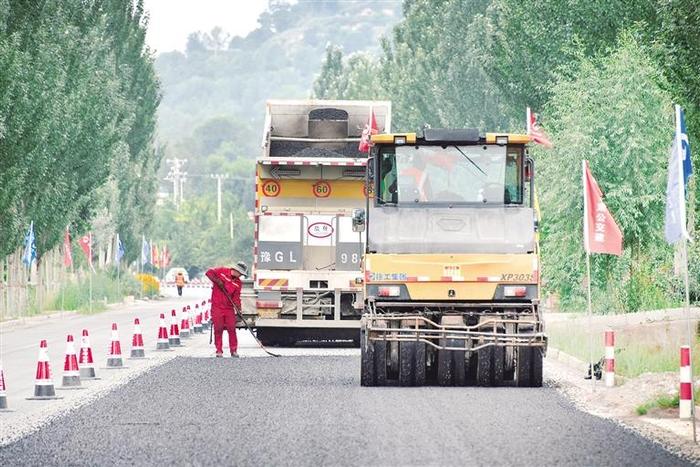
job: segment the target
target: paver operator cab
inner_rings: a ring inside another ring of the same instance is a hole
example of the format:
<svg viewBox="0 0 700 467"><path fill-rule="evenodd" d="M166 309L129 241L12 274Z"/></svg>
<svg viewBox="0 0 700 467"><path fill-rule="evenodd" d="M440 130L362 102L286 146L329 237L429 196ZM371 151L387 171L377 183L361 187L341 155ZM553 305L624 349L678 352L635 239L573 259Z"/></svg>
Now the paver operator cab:
<svg viewBox="0 0 700 467"><path fill-rule="evenodd" d="M378 131L389 131L391 122L391 103L381 101L272 100L267 102L262 155L257 159L254 262L254 286L257 293L255 323L258 338L266 345L291 345L300 341L352 340L359 346L359 329L363 306L360 264L364 248L364 233L352 231L352 211L365 205L365 176L368 153L357 150L361 136L371 114L375 115Z"/></svg>
<svg viewBox="0 0 700 467"><path fill-rule="evenodd" d="M415 133L375 135L367 172L367 205L353 213L353 229L366 235L366 249L363 264L365 301L361 329L361 384L365 386L438 384L496 386L501 385L542 386L542 360L547 343L539 308L539 270L537 218L534 188L534 164L526 152L527 136L514 134L486 134L485 138L473 129L425 129L419 137Z"/></svg>

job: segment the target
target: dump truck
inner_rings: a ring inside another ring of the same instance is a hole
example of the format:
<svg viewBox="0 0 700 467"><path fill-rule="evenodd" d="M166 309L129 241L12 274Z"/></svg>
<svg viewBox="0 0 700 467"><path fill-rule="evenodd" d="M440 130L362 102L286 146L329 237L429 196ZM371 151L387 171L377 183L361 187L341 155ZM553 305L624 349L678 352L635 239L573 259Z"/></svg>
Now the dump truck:
<svg viewBox="0 0 700 467"><path fill-rule="evenodd" d="M363 269L364 310L361 322L361 386L438 384L444 386L482 385L487 386L512 385L530 387L542 386L542 363L547 344L539 304L540 282L534 164L527 151L528 135L487 133L484 137L475 129L424 129L421 134L409 133L373 135L373 147L368 161L366 206L353 212L353 230L366 235Z"/></svg>
<svg viewBox="0 0 700 467"><path fill-rule="evenodd" d="M364 249L364 234L352 231L352 211L365 205L365 176L368 153L359 151L360 138L373 114L379 132L389 131L391 123L391 103L382 101L271 100L267 102L261 153L256 165L256 183L253 282L256 294L255 325L257 336L265 345L292 345L301 341L330 341L347 340L359 345L359 328L363 305L360 265Z"/></svg>

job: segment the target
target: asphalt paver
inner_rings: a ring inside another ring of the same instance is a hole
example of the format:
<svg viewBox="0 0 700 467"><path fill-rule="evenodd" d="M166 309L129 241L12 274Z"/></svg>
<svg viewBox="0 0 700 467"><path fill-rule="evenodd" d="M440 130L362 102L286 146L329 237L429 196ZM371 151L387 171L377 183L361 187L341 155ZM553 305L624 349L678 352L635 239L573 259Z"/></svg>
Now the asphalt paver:
<svg viewBox="0 0 700 467"><path fill-rule="evenodd" d="M452 388L432 387L410 388L364 388L359 386L359 358L355 356L299 356L275 358L175 358L90 404L61 417L40 430L0 450L0 465L457 465L684 465L688 463L651 441L619 425L576 409L569 400L554 388Z"/></svg>

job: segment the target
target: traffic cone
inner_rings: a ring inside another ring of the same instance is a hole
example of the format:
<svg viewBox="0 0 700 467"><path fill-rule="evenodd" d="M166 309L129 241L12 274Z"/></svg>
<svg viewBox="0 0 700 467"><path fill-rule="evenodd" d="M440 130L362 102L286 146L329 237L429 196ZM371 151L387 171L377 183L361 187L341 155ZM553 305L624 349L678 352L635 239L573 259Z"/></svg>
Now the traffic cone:
<svg viewBox="0 0 700 467"><path fill-rule="evenodd" d="M4 377L4 373L1 361L0 362L0 412L4 412L9 411L7 402L6 391L5 381Z"/></svg>
<svg viewBox="0 0 700 467"><path fill-rule="evenodd" d="M134 333L132 338L132 342L130 358L133 359L140 359L145 358L145 353L139 318L135 318L134 323Z"/></svg>
<svg viewBox="0 0 700 467"><path fill-rule="evenodd" d="M36 372L34 396L26 399L35 400L39 400L60 399L56 395L53 381L51 377L47 344L47 340L41 340Z"/></svg>
<svg viewBox="0 0 700 467"><path fill-rule="evenodd" d="M118 369L125 368L121 352L121 346L118 335L117 324L113 322L112 326L111 339L107 360L107 369Z"/></svg>
<svg viewBox="0 0 700 467"><path fill-rule="evenodd" d="M181 346L180 334L177 320L176 311L173 309L171 313L171 320L169 338L169 342L170 346Z"/></svg>
<svg viewBox="0 0 700 467"><path fill-rule="evenodd" d="M209 311L207 308L204 312L204 316L202 324L204 329L207 330L210 328L211 324Z"/></svg>
<svg viewBox="0 0 700 467"><path fill-rule="evenodd" d="M60 389L77 389L81 388L80 372L78 364L78 360L75 349L73 336L69 334L67 337L67 341L62 382Z"/></svg>
<svg viewBox="0 0 700 467"><path fill-rule="evenodd" d="M160 320L156 350L161 351L171 350L169 342L168 331L165 322L165 316L162 312L160 315Z"/></svg>
<svg viewBox="0 0 700 467"><path fill-rule="evenodd" d="M82 380L92 380L97 379L95 371L93 357L89 339L88 330L83 328L81 340L81 345L79 357L79 373Z"/></svg>
<svg viewBox="0 0 700 467"><path fill-rule="evenodd" d="M179 329L181 338L189 338L190 334L189 315L188 306L183 307L181 324Z"/></svg>
<svg viewBox="0 0 700 467"><path fill-rule="evenodd" d="M189 322L189 329L191 334L193 333L194 321L195 321L194 314L191 310L189 304L187 307L187 314Z"/></svg>
<svg viewBox="0 0 700 467"><path fill-rule="evenodd" d="M202 321L202 315L198 304L196 304L195 307L194 325L193 328L194 333L201 333L203 332Z"/></svg>

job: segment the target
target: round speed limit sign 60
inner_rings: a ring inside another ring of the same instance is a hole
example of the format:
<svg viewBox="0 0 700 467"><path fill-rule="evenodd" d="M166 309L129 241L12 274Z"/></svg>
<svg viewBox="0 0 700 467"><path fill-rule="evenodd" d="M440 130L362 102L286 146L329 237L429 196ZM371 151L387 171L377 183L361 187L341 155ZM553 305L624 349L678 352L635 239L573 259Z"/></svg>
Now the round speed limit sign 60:
<svg viewBox="0 0 700 467"><path fill-rule="evenodd" d="M324 181L317 181L313 186L313 193L315 197L320 198L326 198L330 196L331 192L331 186L328 182Z"/></svg>
<svg viewBox="0 0 700 467"><path fill-rule="evenodd" d="M281 187L279 183L275 180L268 180L263 183L262 188L263 195L269 197L278 197L281 191Z"/></svg>

